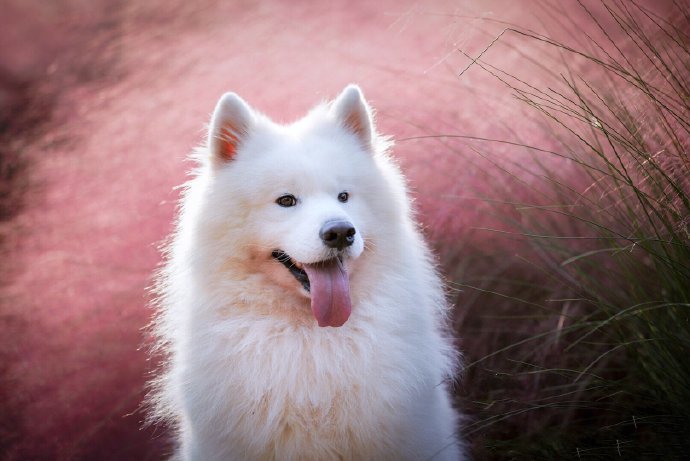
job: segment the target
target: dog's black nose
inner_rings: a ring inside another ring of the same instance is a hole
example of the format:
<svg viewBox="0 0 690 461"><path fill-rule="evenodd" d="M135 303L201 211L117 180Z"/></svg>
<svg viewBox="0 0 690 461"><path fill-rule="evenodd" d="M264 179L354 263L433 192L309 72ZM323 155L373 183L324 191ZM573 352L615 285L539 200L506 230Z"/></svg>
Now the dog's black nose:
<svg viewBox="0 0 690 461"><path fill-rule="evenodd" d="M350 222L343 220L327 221L320 230L320 237L326 246L340 250L353 244L356 231L354 227Z"/></svg>

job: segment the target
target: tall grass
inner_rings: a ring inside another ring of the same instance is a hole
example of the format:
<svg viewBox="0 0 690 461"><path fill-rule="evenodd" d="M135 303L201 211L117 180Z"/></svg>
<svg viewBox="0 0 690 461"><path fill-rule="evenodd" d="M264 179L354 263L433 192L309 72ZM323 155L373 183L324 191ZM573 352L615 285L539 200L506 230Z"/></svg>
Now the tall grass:
<svg viewBox="0 0 690 461"><path fill-rule="evenodd" d="M571 24L576 46L516 27L507 28L481 55L471 57L467 69L479 70L507 87L529 114L539 120L550 145L542 146L522 139L500 141L526 148L532 154L500 172L505 188L490 200L510 218L501 229L487 230L495 240L510 239L518 257L507 263L499 250L492 264L486 264L488 255L473 255L496 271L481 277L460 267L455 278L460 303L482 306L482 314L464 324L481 332L486 352L469 360L466 380L469 397L464 404L472 413L465 430L474 441L477 459L684 459L690 455L690 160L690 12L683 2L674 2L668 15L660 15L635 0L579 4L594 33ZM492 65L487 57L494 42L532 44L521 49L548 48L562 56L564 71L552 74L549 85L531 81ZM486 141L478 149L488 154L497 141Z"/></svg>

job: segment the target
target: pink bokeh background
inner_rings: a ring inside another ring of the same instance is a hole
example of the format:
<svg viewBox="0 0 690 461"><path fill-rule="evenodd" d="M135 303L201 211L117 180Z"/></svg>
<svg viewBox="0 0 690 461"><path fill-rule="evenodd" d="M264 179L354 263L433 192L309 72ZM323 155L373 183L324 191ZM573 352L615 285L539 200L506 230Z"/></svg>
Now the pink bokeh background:
<svg viewBox="0 0 690 461"><path fill-rule="evenodd" d="M521 141L547 149L555 144L538 120L530 118L505 86L474 66L459 75L471 62L460 50L475 57L511 23L576 45L571 23L588 20L576 2L452 1L211 1L62 0L53 2L4 0L0 22L0 101L8 148L25 164L12 216L0 223L2 240L0 280L1 375L0 446L1 460L46 459L161 459L168 447L163 428L142 428L144 383L155 364L147 358L145 328L151 316L146 289L161 258L157 248L170 230L178 191L191 164L183 160L203 140L203 128L219 95L232 90L279 122L294 120L319 101L334 97L347 83L357 82L376 111L379 131L398 140L394 151L409 179L426 233L440 250L445 268L458 261L466 247L496 251L495 234L477 231L482 227L501 228L503 220L487 202L478 199L506 187L496 164L530 169L528 152L512 145L427 136L447 134ZM557 51L508 32L483 57L493 65L538 84L567 69ZM462 343L469 360L479 354L469 337ZM464 314L460 305L455 327L462 333Z"/></svg>

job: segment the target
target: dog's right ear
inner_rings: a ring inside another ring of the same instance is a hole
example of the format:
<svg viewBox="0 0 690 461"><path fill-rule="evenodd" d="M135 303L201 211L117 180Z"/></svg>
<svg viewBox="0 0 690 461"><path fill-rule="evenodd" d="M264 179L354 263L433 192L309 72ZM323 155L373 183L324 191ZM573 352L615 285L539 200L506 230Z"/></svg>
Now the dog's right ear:
<svg viewBox="0 0 690 461"><path fill-rule="evenodd" d="M371 109L367 103L360 89L357 85L349 84L333 102L330 110L333 115L340 125L355 135L366 150L371 150L373 143L373 136L375 131L372 113Z"/></svg>
<svg viewBox="0 0 690 461"><path fill-rule="evenodd" d="M225 93L217 103L210 124L207 143L212 162L221 163L226 162L233 159L240 145L246 138L253 124L254 118L253 112L249 105L235 93Z"/></svg>

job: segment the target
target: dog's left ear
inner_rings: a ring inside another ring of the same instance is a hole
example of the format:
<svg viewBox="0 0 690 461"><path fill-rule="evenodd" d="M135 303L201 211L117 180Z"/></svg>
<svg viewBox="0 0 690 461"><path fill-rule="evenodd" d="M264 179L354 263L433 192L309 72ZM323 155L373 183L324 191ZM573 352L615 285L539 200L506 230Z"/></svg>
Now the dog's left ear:
<svg viewBox="0 0 690 461"><path fill-rule="evenodd" d="M373 121L372 111L365 100L360 88L356 85L350 83L333 102L330 109L331 113L340 124L346 129L356 135L362 145L367 151L371 151L373 146L373 136L375 131Z"/></svg>
<svg viewBox="0 0 690 461"><path fill-rule="evenodd" d="M217 163L227 162L233 159L240 145L248 135L254 123L254 113L248 104L235 93L225 93L218 102L215 109L210 123L207 143L212 162Z"/></svg>

